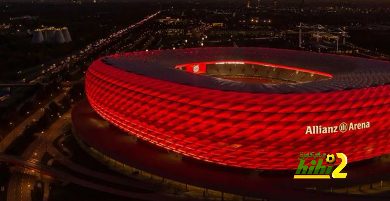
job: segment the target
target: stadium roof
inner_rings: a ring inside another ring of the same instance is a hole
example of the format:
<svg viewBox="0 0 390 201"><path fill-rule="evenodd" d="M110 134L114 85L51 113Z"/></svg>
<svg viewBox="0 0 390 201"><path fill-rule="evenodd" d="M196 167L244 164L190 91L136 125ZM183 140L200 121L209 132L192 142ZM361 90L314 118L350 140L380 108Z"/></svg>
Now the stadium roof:
<svg viewBox="0 0 390 201"><path fill-rule="evenodd" d="M279 93L283 94L294 93L321 92L326 92L373 87L382 85L386 85L390 83L390 62L345 56L290 50L252 47L241 47L237 48L231 47L214 47L210 48L199 48L168 50L149 51L120 54L103 58L103 62L114 67L133 73L176 83L204 88L228 91L235 91L257 93ZM210 61L224 61L226 60L234 60L260 62L294 67L331 74L333 78L311 82L279 84L244 83L230 80L220 79L210 76L190 73L176 69L175 66L183 64Z"/></svg>

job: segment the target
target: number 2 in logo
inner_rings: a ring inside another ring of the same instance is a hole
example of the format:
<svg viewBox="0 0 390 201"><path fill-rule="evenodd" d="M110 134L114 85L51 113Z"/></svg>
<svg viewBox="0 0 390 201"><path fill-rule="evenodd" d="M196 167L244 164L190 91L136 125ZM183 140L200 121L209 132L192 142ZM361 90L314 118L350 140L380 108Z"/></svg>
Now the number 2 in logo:
<svg viewBox="0 0 390 201"><path fill-rule="evenodd" d="M340 173L347 164L347 158L345 154L341 153L336 153L337 157L341 159L342 160L340 164L332 173L332 177L335 178L346 178L347 174L348 173Z"/></svg>

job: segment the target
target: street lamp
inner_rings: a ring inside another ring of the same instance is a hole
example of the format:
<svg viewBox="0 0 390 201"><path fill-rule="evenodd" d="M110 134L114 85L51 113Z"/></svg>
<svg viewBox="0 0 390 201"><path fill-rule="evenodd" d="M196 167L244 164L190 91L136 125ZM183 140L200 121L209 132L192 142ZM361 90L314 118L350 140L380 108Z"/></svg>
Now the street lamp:
<svg viewBox="0 0 390 201"><path fill-rule="evenodd" d="M8 123L10 124L11 127L12 125L12 129L13 131L15 126L13 122Z"/></svg>

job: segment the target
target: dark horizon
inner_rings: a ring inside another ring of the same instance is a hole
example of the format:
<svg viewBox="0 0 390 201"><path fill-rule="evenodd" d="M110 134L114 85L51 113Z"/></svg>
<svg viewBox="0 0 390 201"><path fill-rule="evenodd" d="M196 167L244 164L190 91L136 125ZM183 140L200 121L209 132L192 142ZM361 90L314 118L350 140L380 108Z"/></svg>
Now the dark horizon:
<svg viewBox="0 0 390 201"><path fill-rule="evenodd" d="M110 2L136 3L198 3L196 2L203 3L220 3L225 2L234 3L238 3L240 2L245 3L248 1L244 0L213 0L213 2L211 2L207 0L187 0L189 1L181 0L100 0L99 2L109 3ZM367 4L370 3L390 3L388 0L304 0L305 5L306 4L329 3L341 3L343 4L348 3L346 4L363 3ZM37 1L23 0L2 0L0 3L5 3L9 2L16 3L34 3ZM301 0L276 0L279 3L300 3L303 1ZM69 2L69 0L43 0L40 2L46 3L50 3L54 2L60 3L65 2ZM268 4L275 2L275 0L265 0L261 0L261 3ZM81 0L81 2L93 2L90 0ZM257 0L256 0L252 0L250 1L257 2Z"/></svg>

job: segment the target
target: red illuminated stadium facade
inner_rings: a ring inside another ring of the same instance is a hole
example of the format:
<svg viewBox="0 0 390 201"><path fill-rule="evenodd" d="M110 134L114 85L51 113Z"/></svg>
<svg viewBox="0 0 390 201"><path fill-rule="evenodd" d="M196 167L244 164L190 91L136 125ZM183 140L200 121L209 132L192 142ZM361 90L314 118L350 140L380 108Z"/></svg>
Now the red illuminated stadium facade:
<svg viewBox="0 0 390 201"><path fill-rule="evenodd" d="M297 51L260 48L201 48L174 50L139 52L111 56L99 59L92 64L86 75L86 91L89 102L95 111L107 121L129 134L168 150L193 158L212 163L243 168L274 170L297 169L299 152L345 153L348 157L348 162L352 162L367 159L390 152L389 134L390 130L388 119L390 112L390 64L386 62L357 58Z"/></svg>

